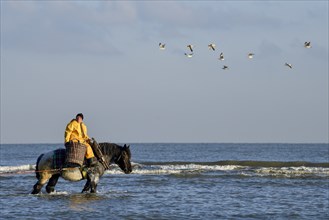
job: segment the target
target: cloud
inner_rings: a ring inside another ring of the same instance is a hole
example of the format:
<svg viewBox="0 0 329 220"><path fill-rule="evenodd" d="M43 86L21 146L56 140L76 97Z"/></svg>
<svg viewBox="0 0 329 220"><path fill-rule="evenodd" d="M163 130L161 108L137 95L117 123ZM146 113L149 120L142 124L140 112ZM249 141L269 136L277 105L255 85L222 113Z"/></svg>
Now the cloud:
<svg viewBox="0 0 329 220"><path fill-rule="evenodd" d="M268 28L279 27L282 25L282 21L277 17L272 17L267 14L267 10L271 10L269 8L260 12L260 6L251 7L250 4L246 5L242 9L240 4L228 2L213 2L210 4L205 4L198 2L172 2L174 1L166 2L153 2L147 1L137 5L140 18L145 22L150 23L157 24L160 30L161 28L172 29L183 29L207 30L233 30L237 28L246 27Z"/></svg>
<svg viewBox="0 0 329 220"><path fill-rule="evenodd" d="M2 27L3 49L16 49L28 51L47 53L75 53L98 54L120 54L120 50L113 41L113 26L132 24L135 20L136 14L134 8L127 2L107 2L109 1L95 3L94 8L81 2L69 1L47 1L43 2L29 1L27 2L4 2L2 6Z"/></svg>
<svg viewBox="0 0 329 220"><path fill-rule="evenodd" d="M252 33L278 30L283 27L292 27L291 20L275 15L282 10L289 11L291 7L281 7L286 4L276 2L263 2L255 4L240 2L229 2L223 1L204 4L204 2L168 1L85 1L29 1L25 2L19 1L4 1L2 5L2 24L3 48L11 48L50 53L76 53L117 55L125 52L121 48L122 38L132 42L141 40L145 42L172 39L187 39L197 37L196 33L203 36L208 35L210 39L217 38L218 34L224 32L229 34L240 33L242 29L247 35L256 35Z"/></svg>

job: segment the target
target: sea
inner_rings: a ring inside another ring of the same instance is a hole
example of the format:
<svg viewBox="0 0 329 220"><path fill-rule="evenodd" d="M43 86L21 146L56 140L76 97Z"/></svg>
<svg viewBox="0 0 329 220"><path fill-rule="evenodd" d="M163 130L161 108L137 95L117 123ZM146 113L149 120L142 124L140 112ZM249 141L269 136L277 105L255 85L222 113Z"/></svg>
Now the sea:
<svg viewBox="0 0 329 220"><path fill-rule="evenodd" d="M329 144L247 143L130 143L132 157L133 173L125 174L115 165L111 165L111 169L107 171L101 179L95 194L80 193L86 181L71 182L60 179L56 187L56 192L47 195L44 187L40 195L31 195L32 187L37 181L34 171L37 158L40 154L60 148L64 148L63 144L0 144L0 206L1 210L0 219L85 219L89 220L100 219L299 219L329 219Z"/></svg>

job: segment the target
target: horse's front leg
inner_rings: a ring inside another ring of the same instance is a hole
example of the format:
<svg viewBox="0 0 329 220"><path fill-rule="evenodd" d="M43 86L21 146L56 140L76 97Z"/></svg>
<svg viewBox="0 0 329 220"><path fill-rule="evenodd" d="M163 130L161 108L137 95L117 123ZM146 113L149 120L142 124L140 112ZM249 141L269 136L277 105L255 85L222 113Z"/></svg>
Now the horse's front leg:
<svg viewBox="0 0 329 220"><path fill-rule="evenodd" d="M97 173L95 174L94 174L93 178L90 184L91 186L91 191L89 192L94 193L98 192L96 190L99 180L99 174Z"/></svg>
<svg viewBox="0 0 329 220"><path fill-rule="evenodd" d="M89 178L89 177L88 175L87 181L81 193L88 192L89 191L91 186L91 182Z"/></svg>
<svg viewBox="0 0 329 220"><path fill-rule="evenodd" d="M90 192L92 193L96 193L96 191L97 185L99 181L99 177L100 175L97 171L97 169L93 169L89 171L88 172L88 180L85 186L86 187L87 185L87 189L88 191L90 187Z"/></svg>

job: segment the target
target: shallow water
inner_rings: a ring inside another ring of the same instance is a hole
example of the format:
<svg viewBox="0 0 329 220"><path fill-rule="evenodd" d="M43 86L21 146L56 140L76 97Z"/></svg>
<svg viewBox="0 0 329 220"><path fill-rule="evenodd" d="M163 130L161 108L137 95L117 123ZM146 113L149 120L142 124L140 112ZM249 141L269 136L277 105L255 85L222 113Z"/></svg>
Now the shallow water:
<svg viewBox="0 0 329 220"><path fill-rule="evenodd" d="M85 182L70 182L60 179L56 187L57 192L53 194L46 194L44 188L42 195L29 195L36 180L33 170L35 162L39 154L61 147L60 145L41 145L1 145L0 190L1 218L33 219L78 218L85 219L89 218L98 219L104 218L119 219L204 219L208 218L217 219L329 219L329 153L328 144L176 144L131 144L134 172L128 175L122 173L117 166L112 166L100 180L97 194L80 194Z"/></svg>

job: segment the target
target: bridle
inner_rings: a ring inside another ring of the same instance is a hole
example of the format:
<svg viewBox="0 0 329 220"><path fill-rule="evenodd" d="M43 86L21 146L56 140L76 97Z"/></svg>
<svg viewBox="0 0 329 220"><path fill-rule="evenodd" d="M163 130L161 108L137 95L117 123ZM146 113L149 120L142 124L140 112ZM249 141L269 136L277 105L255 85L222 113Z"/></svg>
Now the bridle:
<svg viewBox="0 0 329 220"><path fill-rule="evenodd" d="M119 164L119 160L122 159L123 155L124 154L128 154L123 150L122 149L119 156L114 158L113 161L120 166ZM123 161L124 167L122 169L126 174L129 170L129 167L128 169L126 161Z"/></svg>
<svg viewBox="0 0 329 220"><path fill-rule="evenodd" d="M121 149L120 152L119 156L113 158L113 161L117 164L122 157L122 156L125 152L125 151Z"/></svg>
<svg viewBox="0 0 329 220"><path fill-rule="evenodd" d="M119 156L114 158L113 161L116 163L118 163L122 156L122 154L121 152Z"/></svg>

